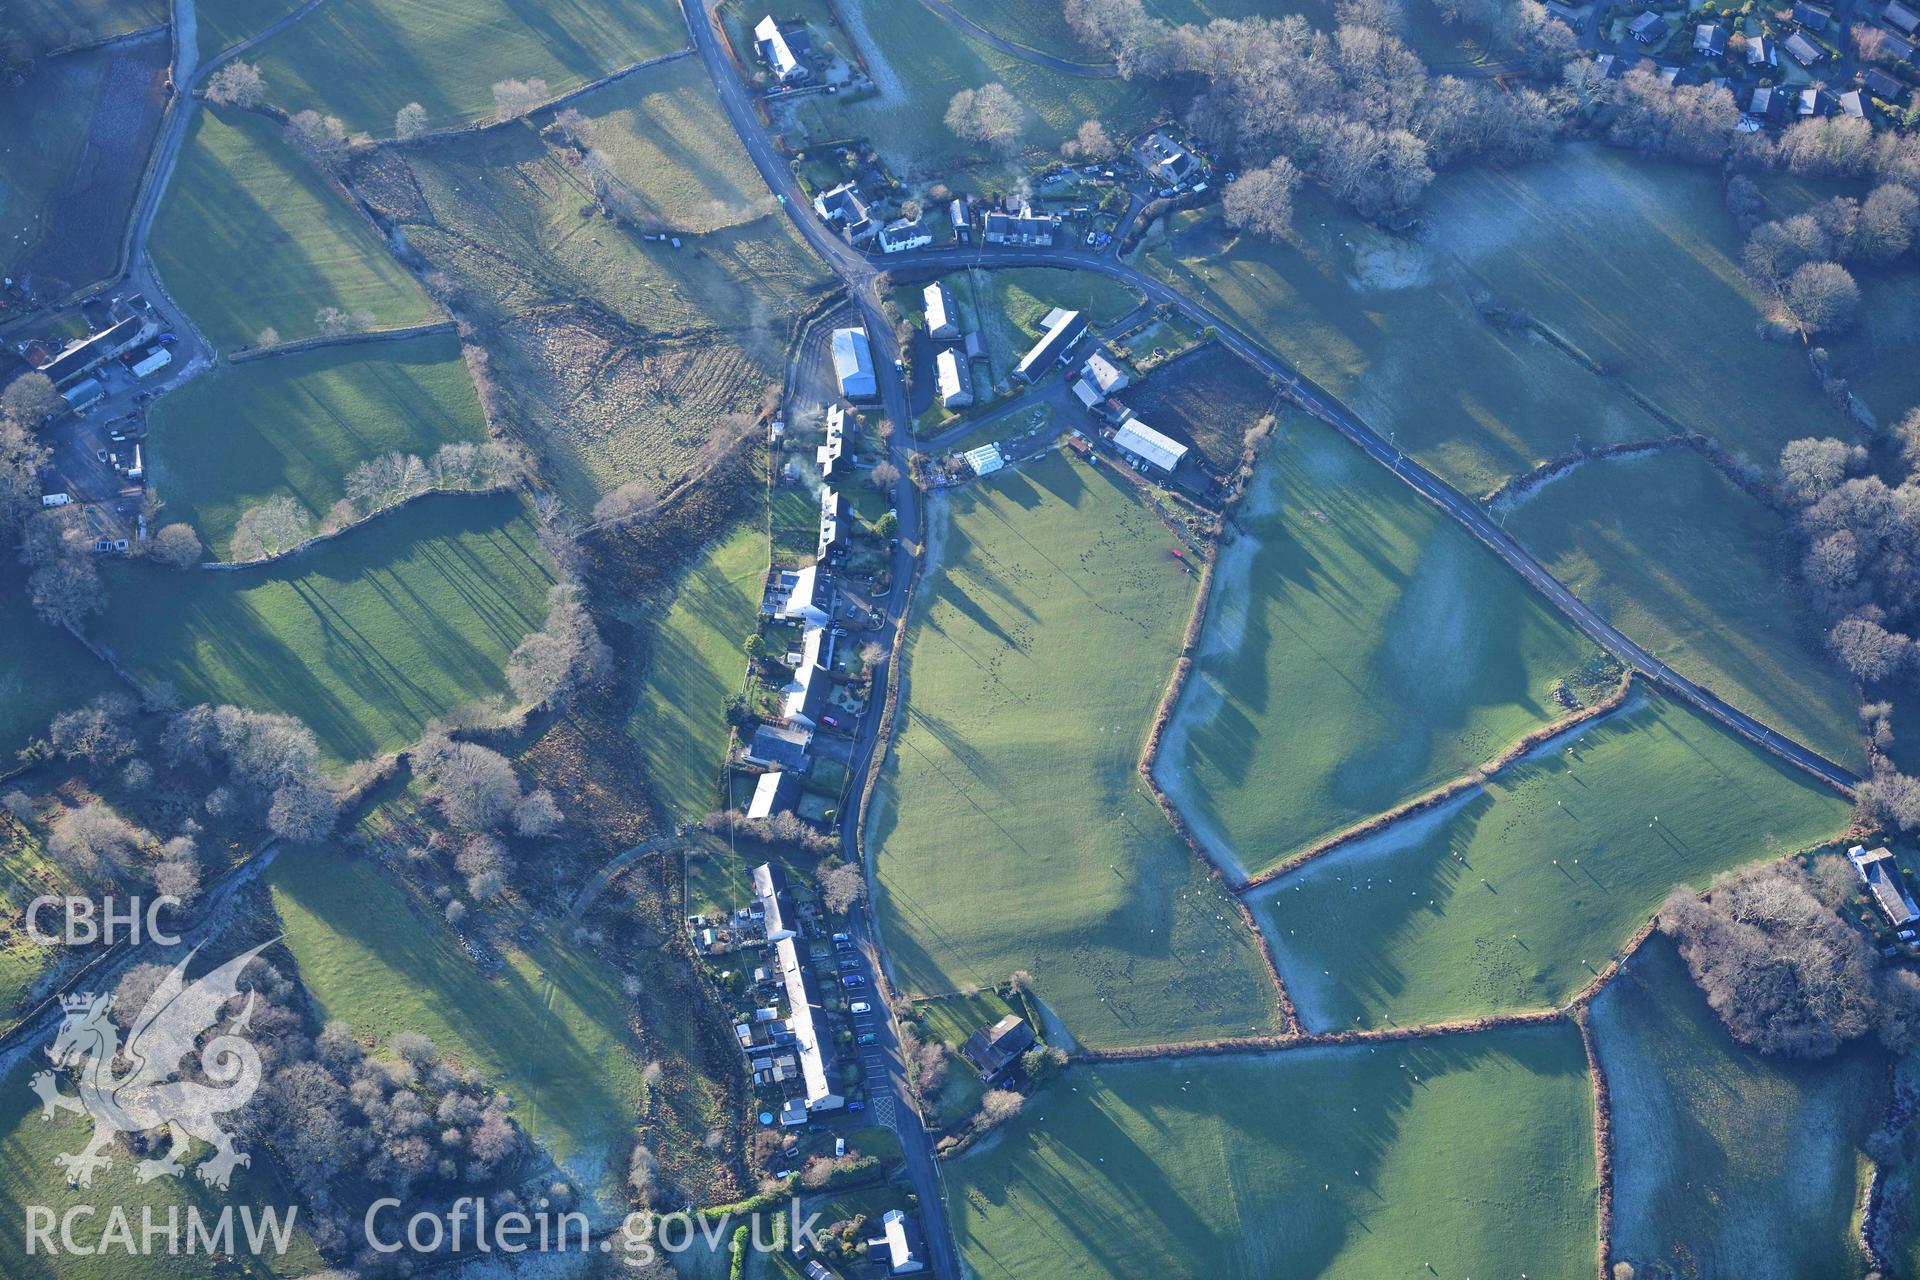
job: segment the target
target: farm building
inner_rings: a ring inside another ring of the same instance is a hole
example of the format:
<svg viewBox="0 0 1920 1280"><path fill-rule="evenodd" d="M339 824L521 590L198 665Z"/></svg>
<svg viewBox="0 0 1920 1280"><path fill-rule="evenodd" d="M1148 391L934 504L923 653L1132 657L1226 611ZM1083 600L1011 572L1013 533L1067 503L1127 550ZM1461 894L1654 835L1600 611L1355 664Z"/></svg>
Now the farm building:
<svg viewBox="0 0 1920 1280"><path fill-rule="evenodd" d="M923 302L929 336L937 340L949 340L959 337L957 309L951 292L943 283L935 282L926 286L923 292Z"/></svg>
<svg viewBox="0 0 1920 1280"><path fill-rule="evenodd" d="M965 407L973 403L970 371L964 366L954 350L948 347L937 354L935 361L938 390L943 406L950 409Z"/></svg>
<svg viewBox="0 0 1920 1280"><path fill-rule="evenodd" d="M1909 8L1898 0L1890 0L1882 13L1883 20L1890 26L1910 36L1914 35L1920 28L1920 14Z"/></svg>
<svg viewBox="0 0 1920 1280"><path fill-rule="evenodd" d="M850 244L859 244L875 235L879 228L870 215L869 208L852 182L847 182L816 196L814 200L815 211L825 221L838 224L843 238Z"/></svg>
<svg viewBox="0 0 1920 1280"><path fill-rule="evenodd" d="M106 388L99 380L91 378L86 378L61 392L62 397L69 410L78 412L104 397Z"/></svg>
<svg viewBox="0 0 1920 1280"><path fill-rule="evenodd" d="M1013 1014L1008 1014L990 1027L982 1028L969 1037L961 1047L960 1053L977 1071L982 1082L991 1083L1005 1073L1036 1043L1032 1031L1022 1018Z"/></svg>
<svg viewBox="0 0 1920 1280"><path fill-rule="evenodd" d="M753 871L753 886L765 920L789 1006L785 1032L792 1039L801 1070L802 1098L790 1100L802 1103L797 1119L791 1119L785 1107L780 1120L784 1126L805 1123L807 1113L843 1107L844 1099L834 1091L828 1077L832 1064L832 1035L820 1024L821 1004L811 969L802 963L795 926L797 922L782 871L770 864L763 864Z"/></svg>
<svg viewBox="0 0 1920 1280"><path fill-rule="evenodd" d="M130 371L135 377L144 379L170 364L172 360L171 352L164 346L156 346L147 350L139 360L130 365Z"/></svg>
<svg viewBox="0 0 1920 1280"><path fill-rule="evenodd" d="M750 740L743 757L747 762L769 768L777 768L793 772L803 772L808 764L807 751L813 738L810 732L767 725L761 725L755 732Z"/></svg>
<svg viewBox="0 0 1920 1280"><path fill-rule="evenodd" d="M1825 31L1832 19L1832 14L1830 10L1808 3L1804 0L1797 0L1792 9L1792 20L1800 26L1815 33Z"/></svg>
<svg viewBox="0 0 1920 1280"><path fill-rule="evenodd" d="M783 691L782 715L788 723L810 730L817 729L819 717L825 707L831 680L824 668L803 658L791 681Z"/></svg>
<svg viewBox="0 0 1920 1280"><path fill-rule="evenodd" d="M997 444L988 444L969 450L962 454L962 458L977 475L983 477L999 470L1004 466L1004 458Z"/></svg>
<svg viewBox="0 0 1920 1280"><path fill-rule="evenodd" d="M978 332L969 332L964 335L963 346L968 361L987 359L987 352L983 340Z"/></svg>
<svg viewBox="0 0 1920 1280"><path fill-rule="evenodd" d="M798 796L799 786L797 779L785 772L776 770L760 775L747 810L747 818L755 820L766 819L791 810Z"/></svg>
<svg viewBox="0 0 1920 1280"><path fill-rule="evenodd" d="M1878 906L1896 928L1905 928L1920 918L1920 911L1904 884L1898 864L1890 850L1884 847L1869 851L1857 845L1849 849L1847 857Z"/></svg>
<svg viewBox="0 0 1920 1280"><path fill-rule="evenodd" d="M851 400L871 400L877 397L877 385L868 336L864 328L842 328L834 330L832 337L832 351L836 377L841 394Z"/></svg>
<svg viewBox="0 0 1920 1280"><path fill-rule="evenodd" d="M782 621L799 621L810 625L823 626L831 621L832 585L830 577L815 564L798 570L781 572L768 594L771 616Z"/></svg>
<svg viewBox="0 0 1920 1280"><path fill-rule="evenodd" d="M1131 458L1151 465L1167 473L1173 472L1187 453L1187 447L1143 423L1139 419L1129 417L1117 430L1113 439L1115 446Z"/></svg>
<svg viewBox="0 0 1920 1280"><path fill-rule="evenodd" d="M1720 57L1726 53L1728 38L1728 28L1718 23L1703 23L1697 25L1693 46L1693 51L1698 54L1710 57Z"/></svg>
<svg viewBox="0 0 1920 1280"><path fill-rule="evenodd" d="M113 300L109 313L114 322L106 329L74 342L37 370L49 378L58 389L69 386L106 362L122 355L154 337L159 331L158 323L142 295L137 293Z"/></svg>
<svg viewBox="0 0 1920 1280"><path fill-rule="evenodd" d="M1825 58L1825 52L1807 38L1803 33L1796 31L1785 39L1783 46L1792 58L1804 67L1811 67Z"/></svg>
<svg viewBox="0 0 1920 1280"><path fill-rule="evenodd" d="M846 523L847 508L844 499L831 486L823 486L820 497L819 531L817 553L819 559L823 560L845 548L848 534Z"/></svg>
<svg viewBox="0 0 1920 1280"><path fill-rule="evenodd" d="M881 253L890 254L924 247L932 243L932 234L924 222L918 219L900 218L886 225L879 234L878 242Z"/></svg>
<svg viewBox="0 0 1920 1280"><path fill-rule="evenodd" d="M1081 369L1083 382L1090 385L1097 394L1097 398L1104 398L1125 389L1130 383L1130 377L1124 368L1103 349L1097 349L1091 353Z"/></svg>
<svg viewBox="0 0 1920 1280"><path fill-rule="evenodd" d="M1080 337L1087 331L1087 321L1082 313L1056 307L1042 320L1042 336L1020 361L1013 376L1029 383L1036 381L1050 369L1065 362Z"/></svg>
<svg viewBox="0 0 1920 1280"><path fill-rule="evenodd" d="M844 451L845 429L845 409L836 403L827 410L824 426L825 441L816 449L816 461L823 479L831 479Z"/></svg>
<svg viewBox="0 0 1920 1280"><path fill-rule="evenodd" d="M1664 38L1668 31L1667 23L1657 14L1646 10L1628 25L1628 32L1635 41L1644 44L1655 44Z"/></svg>
<svg viewBox="0 0 1920 1280"><path fill-rule="evenodd" d="M781 31L775 19L769 14L755 28L756 47L772 72L785 84L806 79L811 73L796 57L787 37Z"/></svg>
<svg viewBox="0 0 1920 1280"><path fill-rule="evenodd" d="M1052 245L1060 225L1058 216L1032 214L1030 207L1023 205L1017 215L998 211L990 212L985 218L983 235L985 243L1035 247L1047 247Z"/></svg>
<svg viewBox="0 0 1920 1280"><path fill-rule="evenodd" d="M869 1242L868 1256L884 1259L891 1275L916 1274L926 1268L918 1229L908 1220L902 1210L896 1208L886 1211L882 1216L883 1235Z"/></svg>

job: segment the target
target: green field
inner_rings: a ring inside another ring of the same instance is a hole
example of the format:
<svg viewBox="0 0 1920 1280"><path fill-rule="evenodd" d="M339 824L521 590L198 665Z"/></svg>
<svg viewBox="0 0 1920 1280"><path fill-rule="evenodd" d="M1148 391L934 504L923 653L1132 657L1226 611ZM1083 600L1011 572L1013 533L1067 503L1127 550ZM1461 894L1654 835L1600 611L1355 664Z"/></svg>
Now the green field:
<svg viewBox="0 0 1920 1280"><path fill-rule="evenodd" d="M155 263L172 297L221 349L253 344L263 329L274 328L283 341L316 335L316 312L330 306L355 315L366 311L380 328L420 324L437 318L430 300L360 215L281 139L273 122L252 113L206 109L197 113L156 220L152 240Z"/></svg>
<svg viewBox="0 0 1920 1280"><path fill-rule="evenodd" d="M1891 425L1910 409L1920 405L1920 368L1906 356L1920 339L1920 272L1882 268L1859 274L1862 297L1858 320L1850 331L1823 340L1833 359L1833 372L1847 379L1854 394L1862 399L1883 425Z"/></svg>
<svg viewBox="0 0 1920 1280"><path fill-rule="evenodd" d="M768 545L764 529L756 522L743 525L707 549L661 605L645 642L646 673L628 729L642 747L656 796L670 820L694 822L719 806L718 781L728 747L727 703L742 690L746 663L742 642L755 628L768 562Z"/></svg>
<svg viewBox="0 0 1920 1280"><path fill-rule="evenodd" d="M969 188L993 174L1012 177L1009 166L981 161L985 147L955 137L943 120L954 93L996 82L1004 85L1025 109L1020 145L1052 151L1074 134L1082 120L1098 118L1115 138L1143 125L1166 101L1160 85L1073 76L1004 54L962 33L919 4L885 0L848 0L837 7L851 45L864 57L879 92L866 100L846 103L819 96L802 98L792 110L796 128L788 131L790 143L800 146L862 136L882 151L892 168L913 179L944 180L959 190L953 174L970 169Z"/></svg>
<svg viewBox="0 0 1920 1280"><path fill-rule="evenodd" d="M46 854L39 834L16 818L0 812L0 908L15 925L0 933L0 1026L10 1025L55 957L56 951L35 941L24 927L28 905L37 895L73 891L68 878Z"/></svg>
<svg viewBox="0 0 1920 1280"><path fill-rule="evenodd" d="M41 621L27 597L25 574L12 563L0 564L0 773L12 768L15 753L36 737L44 737L53 715L85 703L98 694L124 688L109 669L72 636Z"/></svg>
<svg viewBox="0 0 1920 1280"><path fill-rule="evenodd" d="M524 500L514 495L448 496L417 501L281 564L231 572L169 573L134 565L107 575L114 604L90 630L144 682L169 681L183 703L231 703L297 716L312 727L329 757L348 762L415 742L427 720L469 702L506 693L503 665L518 641L541 624L552 576Z"/></svg>
<svg viewBox="0 0 1920 1280"><path fill-rule="evenodd" d="M219 52L259 33L299 7L300 0L195 0L196 45L203 63Z"/></svg>
<svg viewBox="0 0 1920 1280"><path fill-rule="evenodd" d="M428 129L444 129L494 115L491 85L504 79L545 80L549 95L560 95L624 67L685 47L688 37L679 9L667 0L551 0L533 7L507 0L332 0L261 48L258 60L271 101L293 112L309 106L340 117L352 131L392 136L396 112L412 101L426 108Z"/></svg>
<svg viewBox="0 0 1920 1280"><path fill-rule="evenodd" d="M895 974L908 992L935 994L1003 981L1016 969L1033 973L1035 994L1082 1043L1106 1045L1172 1041L1271 1028L1275 1002L1256 944L1219 888L1164 820L1134 771L1144 737L1172 668L1193 599L1193 581L1170 556L1173 538L1109 466L1089 467L1063 452L933 501L927 568L905 643L907 694L867 835L877 857L880 915Z"/></svg>
<svg viewBox="0 0 1920 1280"><path fill-rule="evenodd" d="M0 1275L41 1280L195 1280L220 1273L204 1252L189 1256L184 1251L190 1205L212 1228L226 1206L232 1206L235 1242L246 1239L241 1206L272 1210L283 1223L292 1212L304 1221L307 1211L280 1173L271 1152L242 1138L237 1147L252 1156L251 1166L235 1170L229 1191L211 1190L194 1175L138 1182L133 1158L122 1148L115 1152L112 1167L96 1173L89 1188L70 1187L56 1155L80 1152L92 1130L90 1120L65 1112L53 1123L44 1122L28 1078L47 1063L36 1053L22 1058L0 1081L0 1199L10 1207L0 1218ZM85 1249L103 1240L111 1211L124 1211L134 1244L91 1256L62 1251L50 1256L42 1243L28 1253L26 1231L28 1205L46 1207L59 1219L76 1207L91 1208L72 1219L75 1244ZM295 1229L284 1254L275 1254L269 1235L260 1257L247 1256L248 1274L287 1280L314 1275L325 1264L304 1230ZM140 1250L143 1205L152 1208L157 1229L164 1229L170 1207L178 1210L183 1253L170 1257L158 1236L150 1253ZM195 1144L194 1158L202 1157L208 1148ZM63 1091L73 1096L74 1084L64 1080Z"/></svg>
<svg viewBox="0 0 1920 1280"><path fill-rule="evenodd" d="M1313 862L1259 891L1253 909L1275 946L1288 988L1307 1023L1316 1028L1428 1023L1559 1005L1595 975L1677 884L1703 885L1719 871L1815 844L1847 826L1848 801L1677 703L1646 695L1510 766L1480 789Z"/></svg>
<svg viewBox="0 0 1920 1280"><path fill-rule="evenodd" d="M1368 1048L1306 1049L1265 1056L1142 1062L1074 1069L1028 1105L1006 1130L947 1167L956 1242L973 1274L1075 1280L1098 1277L1349 1278L1529 1276L1531 1280L1585 1280L1593 1275L1597 1232L1590 1085L1578 1032L1563 1024Z"/></svg>
<svg viewBox="0 0 1920 1280"><path fill-rule="evenodd" d="M1613 1253L1643 1269L1663 1263L1686 1275L1765 1277L1838 1276L1861 1273L1852 1224L1861 1195L1860 1144L1881 1119L1887 1096L1886 1056L1874 1046L1853 1046L1827 1061L1805 1062L1762 1056L1732 1041L1665 938L1655 937L1593 1003L1593 1021L1601 1064L1610 1085L1616 1171Z"/></svg>
<svg viewBox="0 0 1920 1280"><path fill-rule="evenodd" d="M1549 161L1510 171L1471 169L1437 181L1424 206L1428 231L1416 242L1373 230L1313 191L1301 193L1291 239L1281 244L1228 234L1215 214L1177 214L1170 241L1157 232L1145 241L1144 264L1279 353L1464 492L1477 494L1575 445L1661 437L1672 430L1623 394L1631 387L1688 427L1714 435L1735 452L1770 466L1785 441L1812 431L1849 433L1793 348L1761 342L1752 332L1762 304L1738 271L1738 231L1724 210L1717 175L1611 150L1574 144ZM1610 373L1601 379L1528 327L1495 323L1481 313L1489 306L1523 314L1561 335ZM1645 325L1645 296L1655 288L1663 299L1661 325Z"/></svg>
<svg viewBox="0 0 1920 1280"><path fill-rule="evenodd" d="M332 347L236 365L193 382L158 402L152 415L154 488L166 500L166 519L190 522L219 559L241 512L269 498L291 493L318 522L344 494L345 474L362 461L395 451L429 458L443 443L486 440L486 425L456 337L436 335L404 340Z"/></svg>
<svg viewBox="0 0 1920 1280"><path fill-rule="evenodd" d="M1467 773L1559 713L1550 691L1599 651L1474 539L1317 419L1292 414L1271 442L1216 565L1209 613L1193 674L1156 762L1156 775L1220 861L1252 875L1325 838Z"/></svg>
<svg viewBox="0 0 1920 1280"><path fill-rule="evenodd" d="M1819 626L1798 586L1798 568L1784 519L1733 485L1693 450L1678 450L1589 463L1543 487L1518 505L1505 525L1561 583L1663 661L1768 725L1857 772L1866 768L1857 685L1823 649Z"/></svg>
<svg viewBox="0 0 1920 1280"><path fill-rule="evenodd" d="M398 1031L426 1034L445 1056L479 1072L513 1100L512 1117L585 1187L597 1190L624 1179L627 1142L646 1092L628 1024L630 1004L611 972L590 952L563 941L543 941L524 950L506 944L504 966L495 977L482 977L434 902L421 897L366 859L347 859L332 849L302 848L282 853L269 872L270 889L301 975L325 1019L344 1019L362 1041L383 1042Z"/></svg>
<svg viewBox="0 0 1920 1280"><path fill-rule="evenodd" d="M28 53L35 56L46 51L100 40L167 23L169 10L166 0L17 0L8 7L7 20Z"/></svg>

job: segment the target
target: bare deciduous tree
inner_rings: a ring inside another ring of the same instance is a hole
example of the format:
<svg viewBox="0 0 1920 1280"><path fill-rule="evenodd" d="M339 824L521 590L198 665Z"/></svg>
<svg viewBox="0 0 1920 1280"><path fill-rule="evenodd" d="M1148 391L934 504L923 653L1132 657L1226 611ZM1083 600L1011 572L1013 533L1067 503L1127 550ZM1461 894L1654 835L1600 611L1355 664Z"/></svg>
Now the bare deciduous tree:
<svg viewBox="0 0 1920 1280"><path fill-rule="evenodd" d="M231 539L231 556L240 561L257 560L280 554L296 546L312 536L312 520L308 512L291 496L281 494L247 510L237 520Z"/></svg>
<svg viewBox="0 0 1920 1280"><path fill-rule="evenodd" d="M1301 176L1290 160L1283 156L1262 167L1245 171L1226 186L1222 193L1223 215L1228 224L1270 239L1281 239L1291 230L1293 211L1293 194Z"/></svg>
<svg viewBox="0 0 1920 1280"><path fill-rule="evenodd" d="M427 114L421 103L409 102L396 112L395 123L395 137L405 140L413 139L424 133L427 125Z"/></svg>
<svg viewBox="0 0 1920 1280"><path fill-rule="evenodd" d="M250 108L259 105L264 95L264 83L257 65L233 60L216 70L210 78L205 91L206 100L219 104Z"/></svg>
<svg viewBox="0 0 1920 1280"><path fill-rule="evenodd" d="M176 522L162 527L154 534L151 550L153 558L171 567L184 569L199 564L203 554L203 548L199 538L190 525Z"/></svg>
<svg viewBox="0 0 1920 1280"><path fill-rule="evenodd" d="M14 379L0 394L0 413L14 418L30 430L37 428L65 408L65 404L50 378L37 371L30 371Z"/></svg>
<svg viewBox="0 0 1920 1280"><path fill-rule="evenodd" d="M543 79L531 78L527 80L507 79L491 85L497 118L504 120L522 117L535 109L550 96L547 84Z"/></svg>
<svg viewBox="0 0 1920 1280"><path fill-rule="evenodd" d="M945 113L945 123L952 132L965 140L983 143L998 149L1010 149L1017 145L1024 126L1025 110L1004 85L995 82L976 89L964 89L954 94Z"/></svg>

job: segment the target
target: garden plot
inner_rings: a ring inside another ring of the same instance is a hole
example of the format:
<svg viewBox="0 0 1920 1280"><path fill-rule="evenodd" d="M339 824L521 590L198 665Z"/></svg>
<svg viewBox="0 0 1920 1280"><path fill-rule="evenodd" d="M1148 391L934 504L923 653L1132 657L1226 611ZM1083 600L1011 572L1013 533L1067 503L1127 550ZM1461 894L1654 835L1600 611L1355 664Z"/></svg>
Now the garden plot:
<svg viewBox="0 0 1920 1280"><path fill-rule="evenodd" d="M1282 244L1229 234L1214 213L1184 212L1145 240L1144 265L1278 352L1458 488L1475 495L1574 447L1657 438L1674 429L1627 394L1637 393L1682 426L1712 434L1736 454L1769 466L1786 440L1813 432L1850 432L1809 375L1803 354L1754 336L1762 303L1738 271L1738 230L1723 208L1715 175L1590 146L1568 146L1551 160L1512 171L1470 171L1441 178L1425 201L1427 231L1417 240L1380 233L1312 191L1302 193L1292 235ZM1658 327L1643 323L1651 307L1663 317ZM1557 335L1575 355L1550 342L1543 329Z"/></svg>
<svg viewBox="0 0 1920 1280"><path fill-rule="evenodd" d="M482 496L438 495L392 510L328 542L273 565L228 572L171 573L146 565L125 565L106 575L112 605L88 628L143 684L171 686L183 703L231 703L296 716L312 728L329 758L344 763L403 747L417 740L428 721L460 706L508 694L503 666L517 643L543 622L552 574L524 498L503 494Z"/></svg>
<svg viewBox="0 0 1920 1280"><path fill-rule="evenodd" d="M1586 1280L1593 1275L1596 1235L1592 1092L1578 1031L1565 1023L1385 1045L1303 1049L1268 1055L1148 1061L1072 1069L1032 1100L1003 1130L947 1166L949 1213L963 1259L974 1275L1083 1279L1180 1275L1275 1280L1409 1276L1527 1276L1534 1280Z"/></svg>
<svg viewBox="0 0 1920 1280"><path fill-rule="evenodd" d="M1887 1106L1887 1057L1874 1045L1852 1045L1831 1059L1812 1062L1764 1057L1732 1040L1692 981L1671 943L1658 936L1641 949L1592 1004L1593 1027L1611 1101L1615 1180L1613 1254L1645 1270L1663 1264L1689 1275L1735 1275L1762 1280L1857 1274L1861 1270L1853 1223L1861 1195L1861 1146Z"/></svg>
<svg viewBox="0 0 1920 1280"><path fill-rule="evenodd" d="M1473 770L1564 711L1553 695L1599 655L1595 648L1475 540L1318 419L1290 414L1266 452L1216 563L1209 611L1190 678L1155 763L1155 775L1219 861L1246 876Z"/></svg>
<svg viewBox="0 0 1920 1280"><path fill-rule="evenodd" d="M1846 828L1851 810L1846 799L1675 701L1645 695L1552 741L1455 800L1343 847L1260 889L1250 903L1278 954L1281 971L1304 1020L1313 1028L1422 1024L1559 1006L1603 969L1676 885L1702 886L1719 872L1816 844Z"/></svg>
<svg viewBox="0 0 1920 1280"><path fill-rule="evenodd" d="M1169 827L1134 769L1193 602L1193 580L1172 556L1173 536L1111 467L1082 464L1063 451L934 500L927 567L905 643L906 695L866 836L879 872L878 908L896 978L909 993L941 994L1031 971L1035 994L1082 1044L1153 1043L1273 1029L1276 999L1254 939L1231 900Z"/></svg>
<svg viewBox="0 0 1920 1280"><path fill-rule="evenodd" d="M344 496L346 475L359 463L393 451L428 458L443 444L487 439L486 424L456 337L446 334L395 341L337 346L234 365L186 385L155 404L149 446L155 489L167 502L166 518L194 525L217 559L223 558L235 522L245 509L285 493L294 497L317 522Z"/></svg>
<svg viewBox="0 0 1920 1280"><path fill-rule="evenodd" d="M1787 521L1727 480L1708 460L1688 448L1591 461L1517 501L1505 525L1569 590L1676 670L1777 731L1858 772L1866 767L1857 685L1828 654L1801 588Z"/></svg>
<svg viewBox="0 0 1920 1280"><path fill-rule="evenodd" d="M441 130L488 118L496 112L491 86L504 80L542 81L548 97L574 90L609 73L687 46L687 32L678 6L667 0L546 0L533 8L506 0L331 0L261 47L258 59L270 100L292 112L308 108L339 116L352 131L392 137L397 112L410 102L423 105L428 129Z"/></svg>
<svg viewBox="0 0 1920 1280"><path fill-rule="evenodd" d="M436 307L347 198L285 142L273 121L249 112L208 108L196 112L151 237L155 264L170 294L218 348L255 345L271 334L287 342L321 333L320 312L328 307L345 313L356 330L401 327L438 319Z"/></svg>
<svg viewBox="0 0 1920 1280"><path fill-rule="evenodd" d="M1216 342L1158 367L1133 383L1121 396L1132 412L1152 427L1191 441L1207 467L1224 473L1236 466L1249 433L1279 407L1276 389L1271 379L1222 345ZM1134 350L1151 351L1143 342L1135 341ZM1151 331L1142 337L1148 342L1154 340Z"/></svg>

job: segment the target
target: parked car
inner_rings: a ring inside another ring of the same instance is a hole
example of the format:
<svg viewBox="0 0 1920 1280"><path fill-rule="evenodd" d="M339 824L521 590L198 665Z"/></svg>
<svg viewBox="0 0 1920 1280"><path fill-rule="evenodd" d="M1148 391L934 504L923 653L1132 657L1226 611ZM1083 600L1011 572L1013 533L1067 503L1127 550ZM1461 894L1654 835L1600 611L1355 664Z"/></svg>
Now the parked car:
<svg viewBox="0 0 1920 1280"><path fill-rule="evenodd" d="M872 1032L866 1032L860 1034L857 1038L857 1043L864 1046L876 1044L877 1038L877 1034Z"/></svg>
<svg viewBox="0 0 1920 1280"><path fill-rule="evenodd" d="M832 935L832 940L836 945L843 946L851 946L851 940L850 934L845 932L837 932Z"/></svg>
<svg viewBox="0 0 1920 1280"><path fill-rule="evenodd" d="M866 1105L864 1101L856 1100L847 1103L846 1109L850 1112L856 1112L863 1111Z"/></svg>
<svg viewBox="0 0 1920 1280"><path fill-rule="evenodd" d="M830 714L822 714L822 722L828 727L837 729L841 727L841 723L837 718Z"/></svg>
<svg viewBox="0 0 1920 1280"><path fill-rule="evenodd" d="M871 1012L872 1007L870 1003L866 1001L855 1001L850 1005L851 1012L856 1015L863 1015Z"/></svg>
<svg viewBox="0 0 1920 1280"><path fill-rule="evenodd" d="M864 985L866 980L864 976L859 974L850 974L843 977L843 984L848 987L856 987Z"/></svg>

